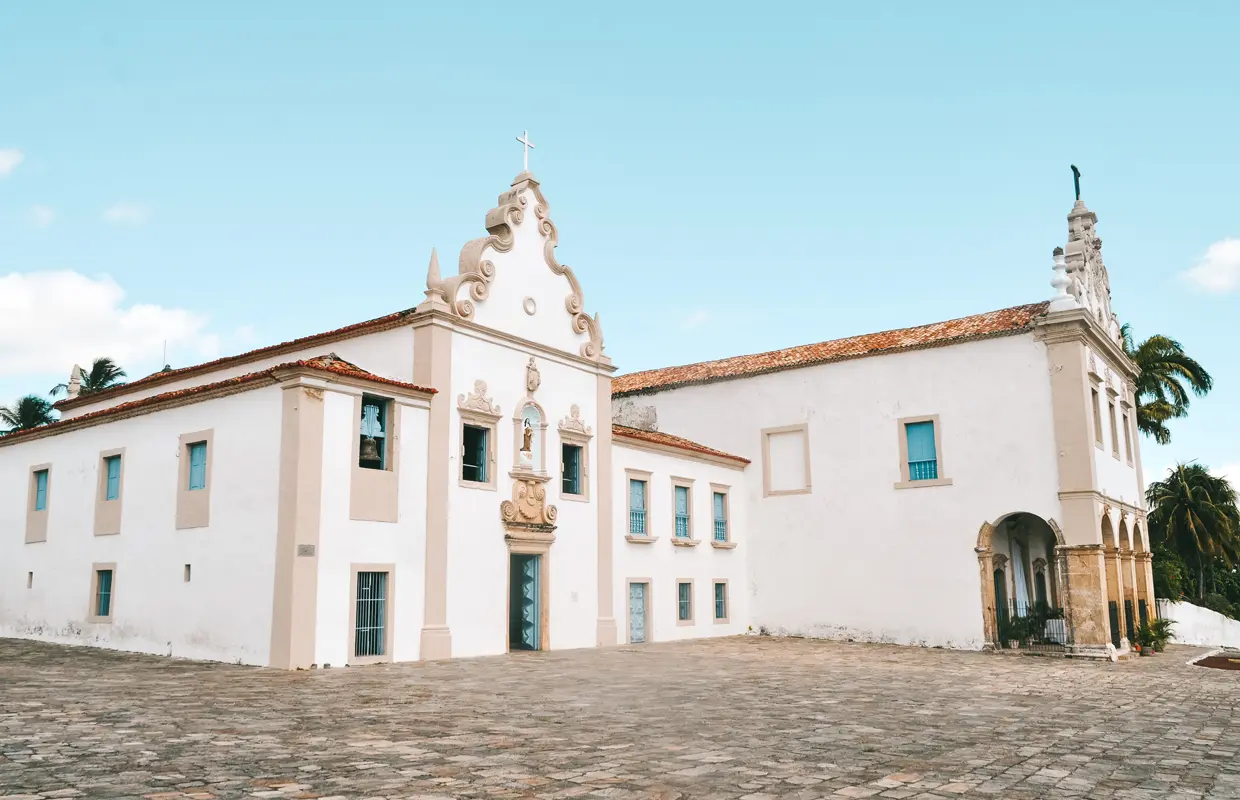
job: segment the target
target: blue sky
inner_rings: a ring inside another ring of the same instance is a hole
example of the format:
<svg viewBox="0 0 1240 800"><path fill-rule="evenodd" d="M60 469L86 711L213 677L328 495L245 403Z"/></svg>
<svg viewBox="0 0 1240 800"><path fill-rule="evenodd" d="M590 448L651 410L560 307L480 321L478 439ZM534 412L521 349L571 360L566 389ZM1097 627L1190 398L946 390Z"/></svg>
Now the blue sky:
<svg viewBox="0 0 1240 800"><path fill-rule="evenodd" d="M1139 4L846 4L454 4L215 3L207 5L120 2L94 5L9 4L0 9L0 317L0 399L51 387L74 363L108 352L138 376L159 368L164 339L174 366L334 327L417 304L431 246L449 255L482 230L483 215L521 166L515 135L527 127L536 145L530 166L542 182L562 236L559 255L583 280L588 309L601 311L609 352L622 371L694 361L945 319L1049 297L1050 249L1064 241L1072 194L1070 162L1082 167L1083 197L1098 214L1117 313L1139 332L1172 334L1213 372L1218 388L1175 427L1172 446L1143 442L1148 474L1182 458L1240 470L1240 364L1231 341L1240 300L1240 60L1234 38L1240 11L1224 2L1173 8Z"/></svg>

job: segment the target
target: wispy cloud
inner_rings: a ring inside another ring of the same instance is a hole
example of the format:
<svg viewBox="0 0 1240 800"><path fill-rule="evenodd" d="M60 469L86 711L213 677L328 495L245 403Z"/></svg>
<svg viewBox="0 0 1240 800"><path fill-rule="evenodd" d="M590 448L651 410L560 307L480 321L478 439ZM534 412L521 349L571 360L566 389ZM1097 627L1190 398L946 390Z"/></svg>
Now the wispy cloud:
<svg viewBox="0 0 1240 800"><path fill-rule="evenodd" d="M147 221L150 216L149 210L145 207L125 202L119 202L107 208L104 212L103 217L106 221L119 224L139 225Z"/></svg>
<svg viewBox="0 0 1240 800"><path fill-rule="evenodd" d="M30 217L33 223L39 227L46 227L52 224L55 219L55 211L50 207L45 205L37 204L31 208Z"/></svg>
<svg viewBox="0 0 1240 800"><path fill-rule="evenodd" d="M704 310L697 310L693 312L682 321L680 326L682 330L692 330L700 327L710 319L709 313Z"/></svg>
<svg viewBox="0 0 1240 800"><path fill-rule="evenodd" d="M1225 238L1209 246L1204 257L1197 265L1186 271L1185 276L1189 281L1206 291L1214 293L1227 293L1240 288L1240 239Z"/></svg>
<svg viewBox="0 0 1240 800"><path fill-rule="evenodd" d="M6 177L12 173L24 160L24 154L19 150L12 147L7 149L0 149L0 177Z"/></svg>
<svg viewBox="0 0 1240 800"><path fill-rule="evenodd" d="M1221 468L1214 470L1215 474L1228 480L1239 494L1240 492L1240 462L1225 465Z"/></svg>

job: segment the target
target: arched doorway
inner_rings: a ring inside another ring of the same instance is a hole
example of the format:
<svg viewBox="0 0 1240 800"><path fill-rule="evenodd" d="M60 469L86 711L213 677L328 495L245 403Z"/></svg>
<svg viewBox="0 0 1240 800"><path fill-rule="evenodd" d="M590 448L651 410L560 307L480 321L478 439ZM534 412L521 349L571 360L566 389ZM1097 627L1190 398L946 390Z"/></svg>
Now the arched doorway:
<svg viewBox="0 0 1240 800"><path fill-rule="evenodd" d="M1015 646L1036 649L1063 649L1067 642L1061 602L1062 590L1061 569L1055 547L1063 542L1062 534L1054 522L1026 512L1018 512L1001 517L993 523L983 523L976 546L982 580L984 627L987 646L1001 648Z"/></svg>

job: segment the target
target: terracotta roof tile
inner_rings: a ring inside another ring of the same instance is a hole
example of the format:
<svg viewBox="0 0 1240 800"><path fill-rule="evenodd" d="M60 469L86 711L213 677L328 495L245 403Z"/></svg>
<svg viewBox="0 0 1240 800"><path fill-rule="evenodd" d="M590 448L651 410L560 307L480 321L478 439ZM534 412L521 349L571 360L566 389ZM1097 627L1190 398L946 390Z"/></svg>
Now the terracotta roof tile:
<svg viewBox="0 0 1240 800"><path fill-rule="evenodd" d="M436 390L375 375L332 354L328 354L310 359L288 362L259 371L211 383L170 391L123 403L30 429L0 434L0 446L22 439L51 432L58 433L90 423L95 424L102 418L110 417L188 397L210 393L265 380L275 382L274 372L298 367L352 377L392 386L433 394Z"/></svg>
<svg viewBox="0 0 1240 800"><path fill-rule="evenodd" d="M655 431L647 431L616 424L612 424L613 437L632 439L726 459L745 465L751 463L749 459L734 455L710 448L682 437Z"/></svg>
<svg viewBox="0 0 1240 800"><path fill-rule="evenodd" d="M1048 302L1040 302L932 324L858 336L766 352L680 366L668 367L621 375L613 379L613 396L641 394L683 386L746 377L819 364L922 348L955 344L967 341L1016 334L1030 329L1034 320L1047 312Z"/></svg>
<svg viewBox="0 0 1240 800"><path fill-rule="evenodd" d="M134 390L156 386L200 374L319 344L333 342L399 326L415 314L414 310L408 309L366 321L260 348L242 353L187 367L157 372L139 379L87 395L63 399L53 405L58 409L70 409L127 393Z"/></svg>

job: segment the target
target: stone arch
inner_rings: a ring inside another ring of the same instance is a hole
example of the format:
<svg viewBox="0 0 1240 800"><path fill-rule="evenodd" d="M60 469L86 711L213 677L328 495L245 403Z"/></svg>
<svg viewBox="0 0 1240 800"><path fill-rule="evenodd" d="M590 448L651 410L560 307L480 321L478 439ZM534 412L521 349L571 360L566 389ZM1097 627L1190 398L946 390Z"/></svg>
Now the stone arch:
<svg viewBox="0 0 1240 800"><path fill-rule="evenodd" d="M1132 544L1134 552L1149 552L1149 548L1140 519L1134 520L1132 533L1133 539Z"/></svg>
<svg viewBox="0 0 1240 800"><path fill-rule="evenodd" d="M1057 599L1063 595L1058 578L1062 570L1056 550L1065 543L1062 531L1054 519L1045 519L1035 514L1017 511L1002 515L993 522L985 521L980 526L975 545L975 552L978 558L985 641L986 648L999 647L999 615L1008 611L998 608L999 597L1009 601L1017 600L1016 574L1024 579L1019 585L1030 595L1025 601L1032 598L1034 574L1032 567L1033 559L1026 547L1030 537L1039 538L1039 548L1051 574L1046 578L1051 601L1057 605ZM995 551L996 535L1001 532L1005 538L1009 536L1010 521L1022 527L1021 539L1026 543L1020 547L1022 557L1018 565L1011 555ZM995 581L1004 581L1001 587Z"/></svg>
<svg viewBox="0 0 1240 800"><path fill-rule="evenodd" d="M1121 551L1132 549L1128 526L1126 518L1121 516L1118 527L1117 546Z"/></svg>
<svg viewBox="0 0 1240 800"><path fill-rule="evenodd" d="M1116 549L1116 539L1114 529L1110 517L1110 508L1104 510L1101 520L1100 527L1100 532L1103 546L1107 551Z"/></svg>

